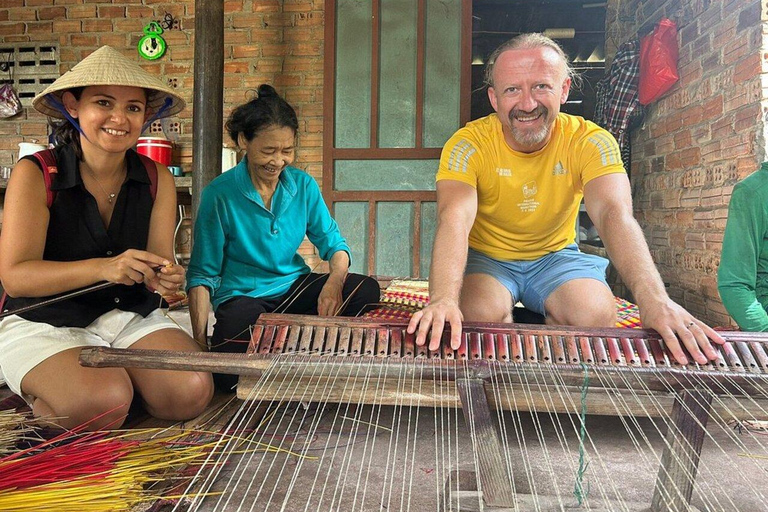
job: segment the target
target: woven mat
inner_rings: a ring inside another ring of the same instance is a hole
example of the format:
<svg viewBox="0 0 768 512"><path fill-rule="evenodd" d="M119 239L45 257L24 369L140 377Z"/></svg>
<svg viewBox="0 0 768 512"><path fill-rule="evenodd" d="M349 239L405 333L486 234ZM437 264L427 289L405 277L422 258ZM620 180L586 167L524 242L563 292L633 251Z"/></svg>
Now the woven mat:
<svg viewBox="0 0 768 512"><path fill-rule="evenodd" d="M363 315L367 318L396 319L409 319L413 313L425 307L429 303L428 280L393 280L387 288L383 290L381 300L382 306ZM616 296L616 303L618 320L615 327L630 328L642 328L637 305Z"/></svg>

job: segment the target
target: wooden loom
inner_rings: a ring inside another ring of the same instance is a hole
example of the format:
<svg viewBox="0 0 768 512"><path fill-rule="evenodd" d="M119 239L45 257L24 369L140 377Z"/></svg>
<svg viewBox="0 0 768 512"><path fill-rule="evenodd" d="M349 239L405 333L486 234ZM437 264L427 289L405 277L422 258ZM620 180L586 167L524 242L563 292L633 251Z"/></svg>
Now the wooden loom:
<svg viewBox="0 0 768 512"><path fill-rule="evenodd" d="M261 316L254 328L248 355L161 353L157 351L112 351L108 349L84 349L83 364L207 370L242 374L237 395L249 404L274 401L356 404L356 421L370 413L358 406L362 404L461 408L472 444L474 472L443 466L439 475L446 483L436 501L439 508L449 510L562 510L568 506L563 494L516 493L515 474L508 454L513 441L505 430L504 419L492 409L516 411L531 410L557 418L556 413L579 413L583 406L588 413L660 418L665 422L664 443L650 509L655 512L689 510L709 417L721 423L729 419L765 417L768 392L768 337L755 333L722 333L729 342L719 350L720 358L709 365L681 367L670 358L658 336L650 331L619 329L580 329L528 325L466 324L462 347L455 352L445 345L436 354L414 345L414 337L405 333L406 322L267 314ZM648 506L623 498L616 485L601 483L599 499L587 499L583 505L588 510L648 510ZM285 509L304 460L300 461L288 490L274 502ZM450 432L461 419L440 412L441 420ZM721 497L702 499L706 509L719 510ZM312 496L303 498L306 510L315 507ZM582 428L581 420L570 420L574 431ZM638 436L638 452L649 441ZM581 435L580 452L584 454L585 436ZM327 509L321 496L316 509ZM536 486L531 473L527 476L531 488ZM447 462L459 466L448 453ZM319 424L309 420L309 431ZM390 438L404 435L394 430ZM273 503L274 488L267 504ZM228 500L222 509L230 509Z"/></svg>

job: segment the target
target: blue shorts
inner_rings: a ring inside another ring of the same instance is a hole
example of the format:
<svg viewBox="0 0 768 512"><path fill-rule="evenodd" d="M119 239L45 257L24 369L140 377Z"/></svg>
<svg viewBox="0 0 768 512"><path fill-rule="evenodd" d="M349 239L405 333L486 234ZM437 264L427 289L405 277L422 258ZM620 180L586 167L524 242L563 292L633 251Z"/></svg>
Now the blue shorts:
<svg viewBox="0 0 768 512"><path fill-rule="evenodd" d="M491 258L473 249L469 249L465 274L473 274L477 273L490 275L508 289L514 301L520 301L528 309L546 316L544 302L553 291L563 284L574 279L588 278L597 280L608 286L605 276L609 261L601 257L580 252L576 244L572 244L559 251L550 253L536 260L502 261Z"/></svg>

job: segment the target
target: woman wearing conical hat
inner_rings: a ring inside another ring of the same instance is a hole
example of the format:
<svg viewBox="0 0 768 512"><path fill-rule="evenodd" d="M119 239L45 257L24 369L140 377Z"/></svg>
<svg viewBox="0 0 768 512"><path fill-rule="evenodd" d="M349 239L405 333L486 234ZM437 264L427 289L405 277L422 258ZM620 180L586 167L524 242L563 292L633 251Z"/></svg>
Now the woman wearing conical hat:
<svg viewBox="0 0 768 512"><path fill-rule="evenodd" d="M184 281L184 269L172 261L177 189L167 167L147 161L132 149L145 126L154 119L174 114L184 108L184 102L174 91L114 49L104 46L72 68L33 100L35 109L59 120L53 132L58 146L49 156L50 166L38 155L27 156L16 163L8 183L0 245L0 278L9 297L3 310L12 311L104 281L115 285L4 318L0 323L0 368L10 388L30 402L34 413L67 428L89 422L88 429L120 427L135 395L140 396L147 410L156 417L181 421L200 414L210 400L213 388L210 374L133 369L80 367L77 360L82 347L93 346L191 351L200 350L194 340L161 312L162 296L176 292Z"/></svg>

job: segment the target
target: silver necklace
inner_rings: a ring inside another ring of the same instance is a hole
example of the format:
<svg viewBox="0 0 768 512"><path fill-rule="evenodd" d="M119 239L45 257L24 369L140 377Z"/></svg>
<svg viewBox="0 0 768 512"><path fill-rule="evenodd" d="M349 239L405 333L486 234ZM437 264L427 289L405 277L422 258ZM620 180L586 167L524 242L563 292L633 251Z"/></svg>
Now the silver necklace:
<svg viewBox="0 0 768 512"><path fill-rule="evenodd" d="M113 203L115 196L116 198L116 193L110 193L104 188L99 180L94 173L89 167L85 167L98 186L106 196L109 203Z"/></svg>

